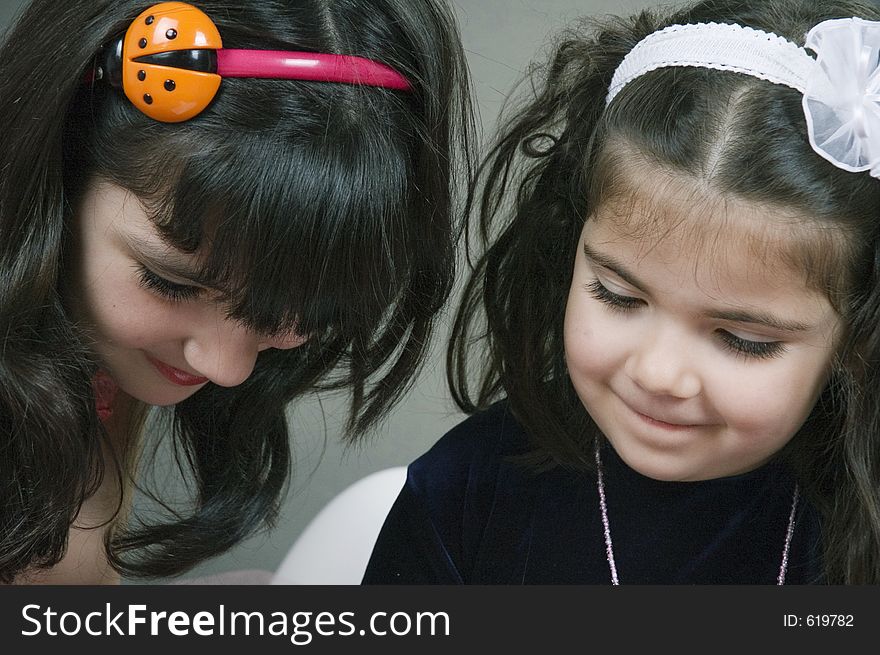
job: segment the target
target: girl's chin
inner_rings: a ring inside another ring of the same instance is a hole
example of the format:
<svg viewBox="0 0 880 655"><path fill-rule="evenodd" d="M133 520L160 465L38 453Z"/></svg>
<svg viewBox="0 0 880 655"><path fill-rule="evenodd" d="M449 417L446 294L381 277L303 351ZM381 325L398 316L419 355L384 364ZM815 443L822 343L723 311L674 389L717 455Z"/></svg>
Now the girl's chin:
<svg viewBox="0 0 880 655"><path fill-rule="evenodd" d="M187 399L193 395L205 385L201 385L196 387L174 387L167 389L146 389L141 386L131 389L121 388L131 397L143 403L153 406L161 407L172 406L181 402Z"/></svg>

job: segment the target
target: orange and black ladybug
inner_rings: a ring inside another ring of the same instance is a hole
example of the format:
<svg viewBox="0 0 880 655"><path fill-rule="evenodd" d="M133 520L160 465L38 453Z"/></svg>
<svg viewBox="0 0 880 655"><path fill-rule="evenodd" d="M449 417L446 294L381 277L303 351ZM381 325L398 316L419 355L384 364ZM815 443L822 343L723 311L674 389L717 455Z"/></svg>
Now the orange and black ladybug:
<svg viewBox="0 0 880 655"><path fill-rule="evenodd" d="M132 103L146 115L163 122L179 122L187 120L200 113L214 98L222 79L217 73L217 52L222 46L222 40L216 27L206 14L193 6L180 2L165 2L150 7L136 18L125 33L107 47L101 69L102 76L115 86L120 87Z"/></svg>

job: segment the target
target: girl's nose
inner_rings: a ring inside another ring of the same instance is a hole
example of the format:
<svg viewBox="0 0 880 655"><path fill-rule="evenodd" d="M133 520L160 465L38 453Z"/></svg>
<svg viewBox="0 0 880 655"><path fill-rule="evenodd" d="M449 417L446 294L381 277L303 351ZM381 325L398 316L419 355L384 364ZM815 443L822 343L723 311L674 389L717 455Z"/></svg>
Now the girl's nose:
<svg viewBox="0 0 880 655"><path fill-rule="evenodd" d="M197 334L187 339L184 345L184 357L193 370L219 386L232 387L243 383L252 373L259 349L260 338L255 334L237 322L229 320L222 321L206 327Z"/></svg>
<svg viewBox="0 0 880 655"><path fill-rule="evenodd" d="M703 390L697 364L692 353L688 348L687 339L672 328L665 328L645 335L628 357L625 366L625 372L637 385L650 394L661 396L669 396L681 399L697 396Z"/></svg>

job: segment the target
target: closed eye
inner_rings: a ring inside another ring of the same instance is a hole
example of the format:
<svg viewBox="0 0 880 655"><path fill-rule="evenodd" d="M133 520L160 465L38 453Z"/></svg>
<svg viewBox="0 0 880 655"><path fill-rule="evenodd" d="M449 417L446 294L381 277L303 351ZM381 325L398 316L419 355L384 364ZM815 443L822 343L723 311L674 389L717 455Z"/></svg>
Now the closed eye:
<svg viewBox="0 0 880 655"><path fill-rule="evenodd" d="M616 311L626 312L634 309L644 304L642 300L634 297L621 295L611 291L600 282L598 278L586 285L586 289L594 298L607 305Z"/></svg>
<svg viewBox="0 0 880 655"><path fill-rule="evenodd" d="M202 289L195 286L179 284L160 276L151 270L138 263L137 268L139 276L139 281L142 287L174 302L182 302L196 298L201 293Z"/></svg>
<svg viewBox="0 0 880 655"><path fill-rule="evenodd" d="M786 351L785 347L783 343L778 341L757 341L744 339L731 333L726 330L717 330L718 335L726 349L737 355L752 359L767 359L780 356Z"/></svg>

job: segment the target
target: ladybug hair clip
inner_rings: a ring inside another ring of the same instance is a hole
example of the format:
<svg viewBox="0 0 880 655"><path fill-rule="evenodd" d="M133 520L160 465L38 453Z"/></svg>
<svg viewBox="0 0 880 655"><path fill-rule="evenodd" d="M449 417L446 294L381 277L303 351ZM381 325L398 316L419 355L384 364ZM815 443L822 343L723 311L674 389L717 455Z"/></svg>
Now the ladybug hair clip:
<svg viewBox="0 0 880 655"><path fill-rule="evenodd" d="M290 79L332 82L371 86L407 91L411 85L401 74L379 62L355 56L291 51L223 49L221 35L210 18L194 6L181 2L164 2L152 6L138 16L124 34L105 47L98 61L94 76L122 89L131 102L143 113L160 122L181 122L196 116L210 104L225 77Z"/></svg>

